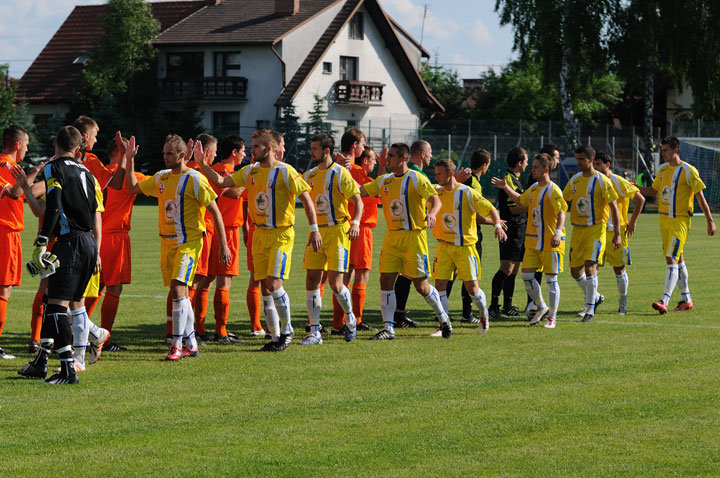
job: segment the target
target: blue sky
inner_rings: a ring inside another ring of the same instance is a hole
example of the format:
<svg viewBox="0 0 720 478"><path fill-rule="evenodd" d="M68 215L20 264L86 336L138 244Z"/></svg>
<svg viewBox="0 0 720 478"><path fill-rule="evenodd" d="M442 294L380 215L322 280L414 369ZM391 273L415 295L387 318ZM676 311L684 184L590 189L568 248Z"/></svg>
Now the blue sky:
<svg viewBox="0 0 720 478"><path fill-rule="evenodd" d="M493 11L495 0L379 0L384 9L410 33L420 40L424 6L428 6L423 37L423 44L433 57L431 61L456 69L463 78L475 77L490 65L503 65L512 57L512 32L508 27L500 28L497 14ZM5 19L0 25L0 63L9 63L11 76L20 77L76 5L101 4L102 0L0 0L0 18Z"/></svg>

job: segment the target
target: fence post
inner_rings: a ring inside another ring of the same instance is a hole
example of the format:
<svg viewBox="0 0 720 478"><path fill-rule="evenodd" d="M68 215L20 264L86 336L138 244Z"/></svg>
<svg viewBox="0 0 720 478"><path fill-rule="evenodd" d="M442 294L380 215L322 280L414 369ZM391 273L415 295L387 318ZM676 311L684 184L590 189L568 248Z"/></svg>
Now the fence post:
<svg viewBox="0 0 720 478"><path fill-rule="evenodd" d="M551 143L553 142L552 137L552 121L550 120L548 120L548 142Z"/></svg>
<svg viewBox="0 0 720 478"><path fill-rule="evenodd" d="M606 147L609 146L609 124L606 124ZM613 153L614 155L614 150Z"/></svg>
<svg viewBox="0 0 720 478"><path fill-rule="evenodd" d="M388 137L390 142L392 142L392 117L389 117L389 128Z"/></svg>
<svg viewBox="0 0 720 478"><path fill-rule="evenodd" d="M369 143L370 142L372 137L372 122L369 118L368 123L368 133L367 137Z"/></svg>
<svg viewBox="0 0 720 478"><path fill-rule="evenodd" d="M669 136L671 136L673 135L673 131L674 121L672 118L670 121L669 128L670 126Z"/></svg>
<svg viewBox="0 0 720 478"><path fill-rule="evenodd" d="M588 139L588 146L591 146L591 137L589 134Z"/></svg>
<svg viewBox="0 0 720 478"><path fill-rule="evenodd" d="M615 141L616 139L613 135L612 140L612 147L613 167L614 172L616 169L616 160Z"/></svg>
<svg viewBox="0 0 720 478"><path fill-rule="evenodd" d="M493 160L496 161L497 161L497 135L494 135L493 138Z"/></svg>
<svg viewBox="0 0 720 478"><path fill-rule="evenodd" d="M448 159L452 160L451 155L451 134L448 134Z"/></svg>
<svg viewBox="0 0 720 478"><path fill-rule="evenodd" d="M541 150L544 145L544 137L542 134L540 137L540 148Z"/></svg>
<svg viewBox="0 0 720 478"><path fill-rule="evenodd" d="M699 117L697 120L697 133L696 137L701 137L701 125Z"/></svg>

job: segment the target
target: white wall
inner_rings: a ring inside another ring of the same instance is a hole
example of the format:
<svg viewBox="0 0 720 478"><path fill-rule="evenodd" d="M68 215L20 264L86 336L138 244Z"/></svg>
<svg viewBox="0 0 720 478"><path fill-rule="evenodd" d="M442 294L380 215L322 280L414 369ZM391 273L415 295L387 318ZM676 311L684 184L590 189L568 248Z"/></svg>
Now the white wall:
<svg viewBox="0 0 720 478"><path fill-rule="evenodd" d="M394 30L399 39L401 44L405 50L409 57L416 70L419 70L421 65L422 59L422 53L420 49L401 31L394 28Z"/></svg>

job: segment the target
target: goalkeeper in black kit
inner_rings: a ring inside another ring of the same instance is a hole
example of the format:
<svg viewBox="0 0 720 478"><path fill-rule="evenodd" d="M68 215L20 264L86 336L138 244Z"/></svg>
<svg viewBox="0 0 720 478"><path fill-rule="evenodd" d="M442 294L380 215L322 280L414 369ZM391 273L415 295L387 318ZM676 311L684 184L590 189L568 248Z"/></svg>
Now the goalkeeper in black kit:
<svg viewBox="0 0 720 478"><path fill-rule="evenodd" d="M79 308L88 282L96 267L99 267L97 242L93 233L96 223L97 201L95 191L95 181L91 173L77 161L82 155L83 139L78 130L70 125L59 129L55 139L55 158L44 167L46 191L46 209L41 231L35 241L33 261L39 269L45 269L54 258L45 251L50 238L56 237L57 241L52 250L59 264L55 273L49 275L48 292L48 304L45 310L42 324L40 350L35 359L19 370L19 374L26 377L44 379L47 373L47 360L53 346L60 358L61 364L60 373L51 376L46 382L50 384L74 384L78 383L72 356L72 335L68 307L72 310Z"/></svg>

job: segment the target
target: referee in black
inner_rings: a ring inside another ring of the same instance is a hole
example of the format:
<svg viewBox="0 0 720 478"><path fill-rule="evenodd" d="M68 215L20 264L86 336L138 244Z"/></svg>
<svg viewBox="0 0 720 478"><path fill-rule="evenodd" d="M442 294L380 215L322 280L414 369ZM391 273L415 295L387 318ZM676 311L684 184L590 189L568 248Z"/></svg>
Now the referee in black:
<svg viewBox="0 0 720 478"><path fill-rule="evenodd" d="M19 370L18 374L32 378L46 378L48 357L53 346L61 359L61 371L45 381L50 384L78 384L72 357L72 334L68 307L73 310L79 307L89 280L97 264L98 248L92 230L95 225L97 204L95 193L95 180L91 173L77 161L83 154L83 140L79 131L73 126L65 126L58 131L55 140L55 158L44 167L46 191L46 209L41 230L35 241L34 261L44 252L51 237L58 237L52 251L60 263L57 271L49 277L47 294L48 300L43 319L40 349L36 358Z"/></svg>

